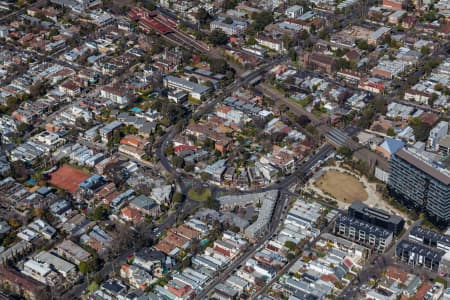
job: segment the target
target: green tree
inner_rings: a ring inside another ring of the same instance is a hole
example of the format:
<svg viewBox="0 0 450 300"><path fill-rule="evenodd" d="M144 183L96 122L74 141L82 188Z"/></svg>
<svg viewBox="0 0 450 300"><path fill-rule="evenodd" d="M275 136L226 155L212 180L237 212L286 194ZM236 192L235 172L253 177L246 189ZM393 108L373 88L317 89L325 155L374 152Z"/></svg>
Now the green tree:
<svg viewBox="0 0 450 300"><path fill-rule="evenodd" d="M98 290L99 286L97 282L94 281L90 283L88 287L88 291L91 293L96 292L94 291Z"/></svg>
<svg viewBox="0 0 450 300"><path fill-rule="evenodd" d="M261 11L263 12L255 13L252 15L253 23L248 27L248 31L250 34L254 34L263 31L265 27L273 22L273 16L271 12L267 11Z"/></svg>
<svg viewBox="0 0 450 300"><path fill-rule="evenodd" d="M214 29L211 33L208 38L209 42L215 46L218 46L227 44L229 40L228 37L222 30L218 29Z"/></svg>
<svg viewBox="0 0 450 300"><path fill-rule="evenodd" d="M425 56L430 54L431 53L430 48L426 46L422 46L420 52L421 50L421 54Z"/></svg>
<svg viewBox="0 0 450 300"><path fill-rule="evenodd" d="M226 24L232 24L233 23L233 19L229 17L226 17L223 22Z"/></svg>
<svg viewBox="0 0 450 300"><path fill-rule="evenodd" d="M184 198L182 193L176 192L175 192L172 197L172 201L175 203L180 203L183 201L183 197Z"/></svg>
<svg viewBox="0 0 450 300"><path fill-rule="evenodd" d="M86 274L88 271L88 267L87 262L80 262L78 266L79 271L83 274Z"/></svg>
<svg viewBox="0 0 450 300"><path fill-rule="evenodd" d="M216 73L225 74L230 68L226 60L219 58L212 58L214 59L209 59L210 67L211 72Z"/></svg>
<svg viewBox="0 0 450 300"><path fill-rule="evenodd" d="M92 214L92 219L96 221L101 220L106 220L106 219L108 215L108 210L106 206L104 205L97 205L99 206L95 207L94 211Z"/></svg>
<svg viewBox="0 0 450 300"><path fill-rule="evenodd" d="M200 8L197 12L196 17L199 22L201 25L205 25L209 23L211 20L212 19L210 14L203 8Z"/></svg>
<svg viewBox="0 0 450 300"><path fill-rule="evenodd" d="M395 136L395 132L394 127L393 129L392 127L387 130L387 135L391 137Z"/></svg>
<svg viewBox="0 0 450 300"><path fill-rule="evenodd" d="M336 153L339 155L343 156L344 158L349 159L351 158L353 153L351 149L350 148L346 146L341 146L343 147L338 148Z"/></svg>
<svg viewBox="0 0 450 300"><path fill-rule="evenodd" d="M287 248L291 251L295 251L297 246L296 243L295 243L291 241L286 241L284 244L285 247Z"/></svg>

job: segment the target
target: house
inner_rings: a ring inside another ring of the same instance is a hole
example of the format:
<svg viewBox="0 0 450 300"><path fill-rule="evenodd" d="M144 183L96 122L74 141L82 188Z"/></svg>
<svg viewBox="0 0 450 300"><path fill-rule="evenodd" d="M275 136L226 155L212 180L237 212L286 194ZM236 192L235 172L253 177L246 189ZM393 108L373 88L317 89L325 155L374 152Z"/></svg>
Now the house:
<svg viewBox="0 0 450 300"><path fill-rule="evenodd" d="M141 213L136 209L135 209L128 206L121 209L121 218L127 222L138 223L142 221L143 221L143 217Z"/></svg>
<svg viewBox="0 0 450 300"><path fill-rule="evenodd" d="M126 154L137 159L141 159L145 154L145 149L149 142L137 136L132 135L128 135L126 136L120 140L119 152L122 153Z"/></svg>
<svg viewBox="0 0 450 300"><path fill-rule="evenodd" d="M391 9L398 10L402 10L406 5L405 1L401 0L383 0L383 6Z"/></svg>
<svg viewBox="0 0 450 300"><path fill-rule="evenodd" d="M162 252L148 248L143 248L136 253L134 257L133 264L153 274L158 277L162 274L162 268L166 259L166 255Z"/></svg>
<svg viewBox="0 0 450 300"><path fill-rule="evenodd" d="M405 146L404 142L400 140L390 138L386 138L383 143L379 146L377 148L377 152L381 153L385 158L389 160L391 156L401 149Z"/></svg>
<svg viewBox="0 0 450 300"><path fill-rule="evenodd" d="M144 195L141 195L136 197L132 200L130 204L130 208L133 208L142 213L146 215L152 216L156 216L160 214L160 208L156 201Z"/></svg>
<svg viewBox="0 0 450 300"><path fill-rule="evenodd" d="M152 282L152 277L149 273L142 269L137 266L133 265L123 264L120 271L120 276L125 279L127 279L131 287L138 289L140 289L144 291Z"/></svg>
<svg viewBox="0 0 450 300"><path fill-rule="evenodd" d="M391 28L387 27L380 27L375 31L370 33L367 41L368 41L369 44L377 45L391 32Z"/></svg>
<svg viewBox="0 0 450 300"><path fill-rule="evenodd" d="M154 200L160 205L164 205L168 204L171 200L172 196L174 190L172 185L166 185L162 186L158 186L153 188L151 194Z"/></svg>
<svg viewBox="0 0 450 300"><path fill-rule="evenodd" d="M99 132L102 142L107 143L112 136L113 132L113 131L118 129L123 125L122 122L116 120L104 126L99 129Z"/></svg>
<svg viewBox="0 0 450 300"><path fill-rule="evenodd" d="M82 262L87 262L91 258L91 254L72 241L67 239L55 247L55 248L58 255L68 260L77 265L78 265Z"/></svg>

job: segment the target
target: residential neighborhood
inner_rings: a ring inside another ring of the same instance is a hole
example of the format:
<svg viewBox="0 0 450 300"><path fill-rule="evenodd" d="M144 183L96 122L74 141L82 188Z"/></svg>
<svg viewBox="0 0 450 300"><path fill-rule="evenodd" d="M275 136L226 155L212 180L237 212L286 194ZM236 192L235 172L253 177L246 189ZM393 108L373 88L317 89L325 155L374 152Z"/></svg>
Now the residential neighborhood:
<svg viewBox="0 0 450 300"><path fill-rule="evenodd" d="M450 299L450 115L450 1L294 0L30 0L14 1L0 1L0 299L169 300L198 299L318 300L333 299Z"/></svg>

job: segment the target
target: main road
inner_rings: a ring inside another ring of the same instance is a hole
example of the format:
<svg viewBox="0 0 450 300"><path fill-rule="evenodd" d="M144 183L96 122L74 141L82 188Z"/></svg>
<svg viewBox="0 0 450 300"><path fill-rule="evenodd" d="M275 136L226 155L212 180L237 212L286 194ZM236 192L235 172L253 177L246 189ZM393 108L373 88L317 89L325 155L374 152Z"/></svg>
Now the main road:
<svg viewBox="0 0 450 300"><path fill-rule="evenodd" d="M269 187L263 190L280 190L280 194L275 207L270 224L269 231L262 237L248 250L241 256L228 266L225 270L221 271L215 279L211 282L197 295L195 299L203 299L214 287L218 283L222 282L236 270L243 263L254 255L258 250L262 246L271 238L279 228L279 226L283 218L283 212L285 212L286 207L290 193L287 192L290 187L299 180L303 182L308 178L309 170L320 161L322 160L334 151L333 147L329 145L325 145L307 160L303 162L291 176L287 177L282 183Z"/></svg>

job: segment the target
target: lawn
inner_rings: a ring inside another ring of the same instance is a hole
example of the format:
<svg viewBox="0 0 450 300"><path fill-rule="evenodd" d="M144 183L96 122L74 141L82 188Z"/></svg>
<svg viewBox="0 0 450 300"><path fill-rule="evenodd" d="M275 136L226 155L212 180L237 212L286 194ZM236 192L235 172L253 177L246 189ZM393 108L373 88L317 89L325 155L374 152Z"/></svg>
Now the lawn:
<svg viewBox="0 0 450 300"><path fill-rule="evenodd" d="M322 175L314 184L323 191L323 192L340 201L351 203L357 200L363 201L367 200L368 196L363 184L355 177L351 175L333 170L329 170Z"/></svg>
<svg viewBox="0 0 450 300"><path fill-rule="evenodd" d="M188 192L188 197L193 200L198 201L206 202L212 195L211 190L207 188L191 188Z"/></svg>

